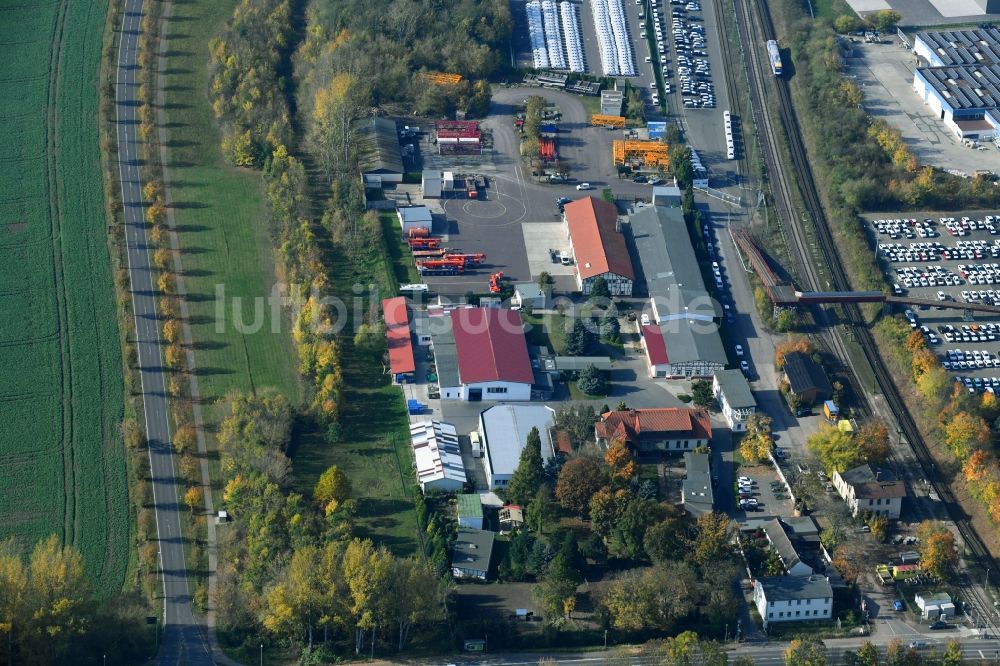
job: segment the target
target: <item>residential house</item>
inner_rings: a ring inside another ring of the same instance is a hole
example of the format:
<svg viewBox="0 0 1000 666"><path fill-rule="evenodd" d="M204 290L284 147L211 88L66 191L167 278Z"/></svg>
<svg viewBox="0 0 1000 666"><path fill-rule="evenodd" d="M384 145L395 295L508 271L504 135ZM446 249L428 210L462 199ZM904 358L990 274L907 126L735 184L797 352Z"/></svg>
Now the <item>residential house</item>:
<svg viewBox="0 0 1000 666"><path fill-rule="evenodd" d="M904 483L889 469L864 464L844 472L835 471L832 480L834 487L850 508L854 517L865 511L886 517L891 520L899 520L902 501L906 494Z"/></svg>
<svg viewBox="0 0 1000 666"><path fill-rule="evenodd" d="M830 583L824 576L813 575L811 576L790 576L758 577L754 583L753 600L766 628L770 623L828 619L832 618L833 602L833 592Z"/></svg>
<svg viewBox="0 0 1000 666"><path fill-rule="evenodd" d="M711 421L707 410L703 408L652 408L605 412L595 426L596 441L605 447L612 441L620 438L639 452L664 451L690 451L700 446L709 446L712 438Z"/></svg>
<svg viewBox="0 0 1000 666"><path fill-rule="evenodd" d="M763 531L770 545L775 550L788 576L808 576L812 574L814 569L801 560L800 555L786 532L784 527L779 519L775 518L766 522L763 526Z"/></svg>
<svg viewBox="0 0 1000 666"><path fill-rule="evenodd" d="M715 372L713 378L713 394L720 407L722 415L732 431L737 432L746 431L748 419L756 412L756 402L745 376L740 370L730 369Z"/></svg>
<svg viewBox="0 0 1000 666"><path fill-rule="evenodd" d="M452 575L456 578L471 578L486 581L489 575L492 552L494 544L494 532L463 527L458 527L456 539L453 544L452 561Z"/></svg>

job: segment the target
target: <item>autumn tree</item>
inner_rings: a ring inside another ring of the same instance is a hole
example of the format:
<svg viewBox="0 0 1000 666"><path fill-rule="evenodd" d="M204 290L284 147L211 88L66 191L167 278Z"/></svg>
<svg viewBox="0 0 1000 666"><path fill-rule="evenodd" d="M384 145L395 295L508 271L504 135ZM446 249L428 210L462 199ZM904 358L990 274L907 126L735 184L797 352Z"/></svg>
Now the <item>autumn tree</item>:
<svg viewBox="0 0 1000 666"><path fill-rule="evenodd" d="M826 666L827 662L826 655L826 648L820 640L812 639L793 639L784 652L784 660L785 666Z"/></svg>
<svg viewBox="0 0 1000 666"><path fill-rule="evenodd" d="M576 457L567 461L560 471L555 491L556 497L564 509L582 517L587 514L591 499L605 482L604 472L599 464L591 458L583 457Z"/></svg>
<svg viewBox="0 0 1000 666"><path fill-rule="evenodd" d="M376 548L370 540L356 540L349 543L343 557L343 574L349 597L349 612L355 628L355 650L357 654L364 646L365 633L369 631L372 642L375 637L374 633L377 626L385 622L385 605L386 599L384 592L388 585L392 570L392 556L384 545Z"/></svg>
<svg viewBox="0 0 1000 666"><path fill-rule="evenodd" d="M519 463L512 476L506 490L507 498L517 504L524 506L534 497L544 480L544 469L541 451L541 437L537 427L533 427L528 435L524 446L521 451Z"/></svg>
<svg viewBox="0 0 1000 666"><path fill-rule="evenodd" d="M946 581L950 579L958 564L958 554L954 535L945 527L939 523L932 521L923 521L917 528L916 533L920 541L919 547L921 568L936 579Z"/></svg>
<svg viewBox="0 0 1000 666"><path fill-rule="evenodd" d="M203 497L201 489L199 486L190 486L184 494L184 501L193 516L203 505Z"/></svg>
<svg viewBox="0 0 1000 666"><path fill-rule="evenodd" d="M734 525L724 513L709 512L698 516L696 523L696 532L692 547L691 559L704 567L726 558L731 553L731 542Z"/></svg>
<svg viewBox="0 0 1000 666"><path fill-rule="evenodd" d="M818 431L807 438L807 447L811 453L817 457L827 474L831 475L835 472L843 472L856 466L863 461L863 454L851 435L835 427L822 423Z"/></svg>
<svg viewBox="0 0 1000 666"><path fill-rule="evenodd" d="M610 535L614 527L622 518L631 499L630 493L622 488L615 489L604 487L594 493L589 502L589 513L593 526L594 532L606 538Z"/></svg>
<svg viewBox="0 0 1000 666"><path fill-rule="evenodd" d="M631 481L637 472L637 464L630 448L623 438L615 438L609 445L604 455L604 460L610 472L610 478L613 484L624 485Z"/></svg>
<svg viewBox="0 0 1000 666"><path fill-rule="evenodd" d="M162 294L167 295L176 293L176 277L171 273L165 273L160 274L157 281L157 285L159 290Z"/></svg>
<svg viewBox="0 0 1000 666"><path fill-rule="evenodd" d="M740 454L748 464L753 465L757 464L768 457L773 449L773 440L771 432L771 418L760 413L754 413L748 420L746 429L740 442Z"/></svg>
<svg viewBox="0 0 1000 666"><path fill-rule="evenodd" d="M347 173L357 161L360 154L377 150L377 146L359 146L355 122L363 113L369 103L368 89L352 74L340 73L331 78L328 85L317 90L313 102L311 122L308 135L310 148L319 158L321 167L327 178Z"/></svg>
<svg viewBox="0 0 1000 666"><path fill-rule="evenodd" d="M145 213L145 218L148 223L153 226L160 225L166 220L166 209L162 199L156 199L147 206Z"/></svg>
<svg viewBox="0 0 1000 666"><path fill-rule="evenodd" d="M158 248L153 254L154 265L161 271L166 270L169 266L172 260L172 254L170 250L166 248Z"/></svg>
<svg viewBox="0 0 1000 666"><path fill-rule="evenodd" d="M888 429L884 422L878 421L870 421L859 426L855 434L854 439L866 462L877 465L885 462L889 458L890 450Z"/></svg>
<svg viewBox="0 0 1000 666"><path fill-rule="evenodd" d="M973 451L985 448L989 443L991 435L988 425L981 417L965 412L958 412L945 426L944 439L945 443L959 459L964 459L971 455Z"/></svg>
<svg viewBox="0 0 1000 666"><path fill-rule="evenodd" d="M940 662L941 666L960 666L965 662L963 657L960 643L955 639L948 640L948 642Z"/></svg>
<svg viewBox="0 0 1000 666"><path fill-rule="evenodd" d="M661 563L670 560L678 560L683 559L687 552L687 544L682 531L682 525L676 516L670 516L649 526L643 538L644 549L649 558L655 563Z"/></svg>
<svg viewBox="0 0 1000 666"><path fill-rule="evenodd" d="M197 431L194 425L190 423L185 423L178 427L174 434L173 443L174 450L180 455L193 451L197 446Z"/></svg>
<svg viewBox="0 0 1000 666"><path fill-rule="evenodd" d="M167 367L171 369L177 369L181 366L183 358L183 350L178 344L172 344L167 346L164 352L164 360Z"/></svg>
<svg viewBox="0 0 1000 666"><path fill-rule="evenodd" d="M350 497L352 490L350 480L334 465L327 468L320 476L313 490L313 497L325 513L329 514L336 510L343 501Z"/></svg>
<svg viewBox="0 0 1000 666"><path fill-rule="evenodd" d="M874 644L870 641L865 641L857 651L857 662L858 666L878 666L879 662L879 655L878 650Z"/></svg>
<svg viewBox="0 0 1000 666"><path fill-rule="evenodd" d="M807 338L802 336L789 336L775 346L775 367L780 370L784 367L784 360L786 355L793 352L800 352L810 356L815 352L815 348Z"/></svg>
<svg viewBox="0 0 1000 666"><path fill-rule="evenodd" d="M171 318L163 322L163 336L167 343L170 344L177 342L180 335L181 326L178 320Z"/></svg>

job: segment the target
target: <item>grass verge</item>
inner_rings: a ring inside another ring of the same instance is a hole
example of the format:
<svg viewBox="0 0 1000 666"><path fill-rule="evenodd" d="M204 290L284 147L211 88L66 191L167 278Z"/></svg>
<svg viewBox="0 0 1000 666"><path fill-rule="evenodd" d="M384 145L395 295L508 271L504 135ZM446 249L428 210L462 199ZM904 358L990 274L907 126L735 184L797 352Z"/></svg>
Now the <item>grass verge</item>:
<svg viewBox="0 0 1000 666"><path fill-rule="evenodd" d="M276 282L260 174L226 165L220 150L221 137L208 98L208 44L232 13L235 0L190 0L174 3L167 54L168 62L165 87L169 158L166 171L173 198L184 273L201 398L207 407L205 414L209 433L219 417L212 404L233 390L249 391L272 388L286 395L294 405L300 402L301 394L287 322L267 300ZM215 460L211 477L220 478Z"/></svg>

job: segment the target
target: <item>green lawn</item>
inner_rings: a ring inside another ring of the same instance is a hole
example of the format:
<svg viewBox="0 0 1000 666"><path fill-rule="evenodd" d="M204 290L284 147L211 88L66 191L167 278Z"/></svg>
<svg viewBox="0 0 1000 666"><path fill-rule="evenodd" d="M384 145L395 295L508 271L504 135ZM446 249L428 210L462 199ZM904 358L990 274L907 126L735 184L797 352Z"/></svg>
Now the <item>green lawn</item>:
<svg viewBox="0 0 1000 666"><path fill-rule="evenodd" d="M274 315L266 300L276 281L260 173L228 166L221 157L220 134L208 100L208 43L230 16L236 3L232 0L194 0L174 4L169 36L166 87L169 153L168 177L174 204L196 351L196 362L202 399L212 404L230 391L275 388L296 404L302 399L287 321ZM210 407L206 414L211 424L218 414Z"/></svg>
<svg viewBox="0 0 1000 666"><path fill-rule="evenodd" d="M98 144L98 70L107 2L88 3L18 3L0 1L0 77L7 91L0 98L0 135L5 139L0 176L0 349L0 470L0 540L13 535L26 550L35 540L54 533L80 549L90 578L100 596L121 590L128 561L129 520L124 458L118 427L123 413L122 365L107 240Z"/></svg>

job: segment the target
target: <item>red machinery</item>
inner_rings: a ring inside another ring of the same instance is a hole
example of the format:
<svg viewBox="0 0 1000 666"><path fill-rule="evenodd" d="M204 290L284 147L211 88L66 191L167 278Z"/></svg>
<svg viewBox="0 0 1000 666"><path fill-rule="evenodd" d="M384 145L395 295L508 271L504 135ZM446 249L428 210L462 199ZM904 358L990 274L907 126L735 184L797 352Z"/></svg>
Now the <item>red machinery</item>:
<svg viewBox="0 0 1000 666"><path fill-rule="evenodd" d="M486 253L472 253L468 254L454 253L447 253L444 258L450 260L461 261L464 266L475 266L481 264L486 258Z"/></svg>
<svg viewBox="0 0 1000 666"><path fill-rule="evenodd" d="M416 266L422 274L439 275L449 275L460 274L464 271L465 265L463 261L444 259L434 259L430 260L422 260L416 261Z"/></svg>
<svg viewBox="0 0 1000 666"><path fill-rule="evenodd" d="M407 240L407 242L412 251L420 249L425 250L438 248L440 244L440 239L432 238L412 238Z"/></svg>
<svg viewBox="0 0 1000 666"><path fill-rule="evenodd" d="M436 249L426 249L420 250L414 249L412 253L415 259L433 259L445 257L447 249L443 248L438 248Z"/></svg>
<svg viewBox="0 0 1000 666"><path fill-rule="evenodd" d="M557 157L556 145L554 139L542 138L539 143L539 156L544 161L555 161Z"/></svg>
<svg viewBox="0 0 1000 666"><path fill-rule="evenodd" d="M413 227L408 230L407 236L411 239L422 238L426 238L430 236L430 230L425 227Z"/></svg>
<svg viewBox="0 0 1000 666"><path fill-rule="evenodd" d="M489 289L491 294L496 294L500 293L501 289L501 283L503 279L503 272L497 272L490 275L489 285Z"/></svg>

